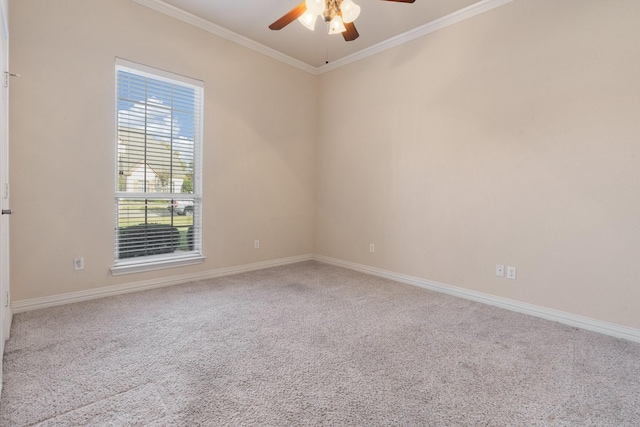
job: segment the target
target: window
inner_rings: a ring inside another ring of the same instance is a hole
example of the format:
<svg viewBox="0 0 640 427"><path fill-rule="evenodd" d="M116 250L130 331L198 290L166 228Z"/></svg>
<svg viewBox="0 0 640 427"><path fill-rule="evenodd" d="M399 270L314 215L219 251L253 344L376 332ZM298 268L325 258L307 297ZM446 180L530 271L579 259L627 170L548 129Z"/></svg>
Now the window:
<svg viewBox="0 0 640 427"><path fill-rule="evenodd" d="M188 264L202 261L201 242L201 175L203 84L199 81L126 61L116 59L117 151L115 194L115 258L113 275Z"/></svg>

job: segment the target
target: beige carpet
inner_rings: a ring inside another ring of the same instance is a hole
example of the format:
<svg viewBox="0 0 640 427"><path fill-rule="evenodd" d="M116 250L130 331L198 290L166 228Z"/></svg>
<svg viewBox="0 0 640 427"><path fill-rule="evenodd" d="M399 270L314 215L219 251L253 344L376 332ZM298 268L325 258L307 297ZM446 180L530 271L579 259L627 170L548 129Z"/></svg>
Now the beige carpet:
<svg viewBox="0 0 640 427"><path fill-rule="evenodd" d="M41 310L16 315L4 362L4 388L0 406L0 426L14 426L432 426L472 425L493 426L549 425L554 426L640 426L640 344L633 343L319 263L304 263L172 287Z"/></svg>

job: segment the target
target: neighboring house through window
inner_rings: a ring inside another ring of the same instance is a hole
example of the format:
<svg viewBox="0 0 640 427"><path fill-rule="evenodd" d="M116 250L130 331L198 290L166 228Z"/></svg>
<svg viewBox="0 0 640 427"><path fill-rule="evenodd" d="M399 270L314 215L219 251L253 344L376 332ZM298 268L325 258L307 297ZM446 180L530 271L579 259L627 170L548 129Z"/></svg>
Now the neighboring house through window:
<svg viewBox="0 0 640 427"><path fill-rule="evenodd" d="M201 240L201 175L203 85L200 81L122 60L116 59L117 151L115 194L115 257L113 275L188 264L202 261Z"/></svg>

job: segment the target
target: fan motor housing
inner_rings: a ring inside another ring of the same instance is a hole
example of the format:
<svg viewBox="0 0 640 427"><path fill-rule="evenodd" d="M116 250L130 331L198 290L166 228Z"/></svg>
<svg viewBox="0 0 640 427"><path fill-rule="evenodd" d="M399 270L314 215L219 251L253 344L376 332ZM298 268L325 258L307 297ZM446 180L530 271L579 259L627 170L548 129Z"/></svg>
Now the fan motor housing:
<svg viewBox="0 0 640 427"><path fill-rule="evenodd" d="M340 5L342 2L342 0L325 0L325 8L323 14L323 18L325 22L330 22L335 16L339 14L340 9Z"/></svg>

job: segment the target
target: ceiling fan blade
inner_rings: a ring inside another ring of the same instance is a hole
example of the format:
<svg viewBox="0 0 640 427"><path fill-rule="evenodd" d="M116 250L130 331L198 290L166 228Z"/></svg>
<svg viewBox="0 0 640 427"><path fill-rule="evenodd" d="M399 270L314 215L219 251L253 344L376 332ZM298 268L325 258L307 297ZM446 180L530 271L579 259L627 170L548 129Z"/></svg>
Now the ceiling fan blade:
<svg viewBox="0 0 640 427"><path fill-rule="evenodd" d="M384 1L400 2L409 3L413 3L416 1L414 0L381 0Z"/></svg>
<svg viewBox="0 0 640 427"><path fill-rule="evenodd" d="M349 23L344 23L346 29L342 34L346 42L347 41L352 41L358 38L359 34L353 22Z"/></svg>
<svg viewBox="0 0 640 427"><path fill-rule="evenodd" d="M298 18L303 15L306 10L306 5L305 1L303 1L279 19L270 25L268 26L272 30L279 30L283 28Z"/></svg>

